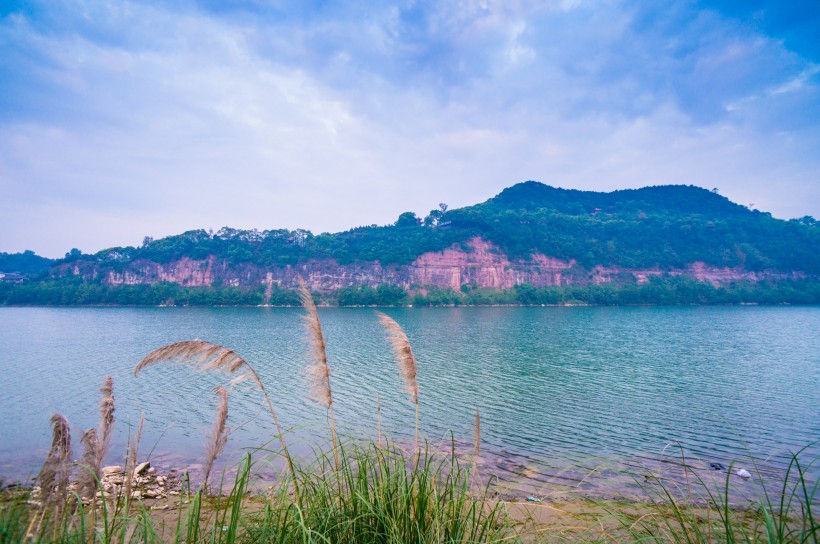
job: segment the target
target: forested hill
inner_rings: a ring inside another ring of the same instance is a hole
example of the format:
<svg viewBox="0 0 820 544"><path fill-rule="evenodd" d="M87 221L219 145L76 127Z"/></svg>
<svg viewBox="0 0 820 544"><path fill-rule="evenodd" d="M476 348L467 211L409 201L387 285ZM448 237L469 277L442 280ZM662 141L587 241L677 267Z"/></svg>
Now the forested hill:
<svg viewBox="0 0 820 544"><path fill-rule="evenodd" d="M597 265L639 268L659 267L663 268L680 267L699 261L717 267L742 267L748 270L802 271L813 274L820 272L820 229L812 217L786 221L773 218L769 213L747 209L712 191L692 186L659 186L605 193L561 189L530 181L506 189L497 196L481 204L447 213L447 220L462 230L475 232L493 241L510 256L521 257L537 252L563 259L574 259L587 268Z"/></svg>
<svg viewBox="0 0 820 544"><path fill-rule="evenodd" d="M423 217L407 211L392 225L360 227L341 233L315 235L308 230L237 230L226 227L215 233L197 230L157 240L147 238L140 247L114 247L89 256L73 249L47 273L53 278L68 274L70 270L94 268L94 278L104 277L106 270L124 271L135 263L169 264L185 258L195 260L215 259L229 267L253 266L263 270L320 261L345 265L378 262L380 266L408 266L422 255L456 246L470 252L469 241L477 237L493 245L511 261L527 261L535 254L574 263L575 268L590 270L595 266L663 270L682 269L694 263L749 271L798 272L812 276L820 274L820 228L811 216L787 221L773 218L770 214L739 205L712 191L692 186L659 186L605 193L562 189L530 181L511 186L482 204L452 210L443 205ZM37 272L36 266L25 272Z"/></svg>
<svg viewBox="0 0 820 544"><path fill-rule="evenodd" d="M36 255L32 250L27 250L25 252L12 254L8 253L0 252L0 273L11 273L31 276L48 269L55 261Z"/></svg>

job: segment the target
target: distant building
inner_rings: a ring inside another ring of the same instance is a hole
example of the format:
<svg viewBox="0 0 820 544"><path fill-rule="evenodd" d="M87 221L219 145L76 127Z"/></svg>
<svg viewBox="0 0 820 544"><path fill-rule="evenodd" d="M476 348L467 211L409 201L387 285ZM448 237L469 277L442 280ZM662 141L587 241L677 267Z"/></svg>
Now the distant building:
<svg viewBox="0 0 820 544"><path fill-rule="evenodd" d="M13 283L21 283L27 280L27 276L18 273L8 272L0 272L0 282Z"/></svg>

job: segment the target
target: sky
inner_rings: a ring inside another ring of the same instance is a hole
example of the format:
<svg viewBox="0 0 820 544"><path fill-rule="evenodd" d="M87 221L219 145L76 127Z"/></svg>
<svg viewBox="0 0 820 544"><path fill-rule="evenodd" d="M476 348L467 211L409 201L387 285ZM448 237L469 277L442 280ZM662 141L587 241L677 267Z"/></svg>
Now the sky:
<svg viewBox="0 0 820 544"><path fill-rule="evenodd" d="M443 201L452 208L479 203L520 181L535 180L559 187L603 191L663 184L689 184L718 189L725 197L785 219L820 214L820 2L555 0L350 2L286 0L27 1L1 0L0 5L0 252L29 250L56 258L75 247L89 253L200 228L308 229L318 234L372 224L390 224L405 210L425 215Z"/></svg>

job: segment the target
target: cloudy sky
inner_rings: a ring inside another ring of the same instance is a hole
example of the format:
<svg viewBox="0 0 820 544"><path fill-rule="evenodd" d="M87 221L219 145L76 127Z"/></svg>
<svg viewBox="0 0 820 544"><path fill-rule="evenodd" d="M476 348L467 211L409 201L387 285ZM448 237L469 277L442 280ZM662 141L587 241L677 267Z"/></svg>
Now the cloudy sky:
<svg viewBox="0 0 820 544"><path fill-rule="evenodd" d="M74 247L90 252L198 228L307 228L317 233L392 222L403 210L425 214L443 201L454 207L481 202L514 183L531 179L566 188L605 190L660 184L692 184L717 189L735 201L787 218L820 214L820 9L816 0L730 2L582 0L547 1L313 2L298 0L14 1L0 1L0 252L29 249L54 258Z"/></svg>

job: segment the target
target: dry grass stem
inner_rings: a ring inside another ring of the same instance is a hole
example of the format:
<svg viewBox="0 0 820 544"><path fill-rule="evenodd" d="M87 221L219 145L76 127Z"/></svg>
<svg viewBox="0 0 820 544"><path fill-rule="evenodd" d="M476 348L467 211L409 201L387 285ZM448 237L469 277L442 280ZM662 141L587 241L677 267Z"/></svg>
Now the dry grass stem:
<svg viewBox="0 0 820 544"><path fill-rule="evenodd" d="M129 440L128 455L126 461L125 479L126 497L130 497L133 482L134 472L137 465L138 455L138 450L145 419L144 412L141 412L140 421L133 439Z"/></svg>
<svg viewBox="0 0 820 544"><path fill-rule="evenodd" d="M481 436L481 425L480 414L477 408L475 412L474 428L473 432L474 448L473 455L474 453L474 458L478 458L480 452Z"/></svg>
<svg viewBox="0 0 820 544"><path fill-rule="evenodd" d="M417 370L417 366L410 342L407 336L399 324L394 320L382 312L376 312L382 325L388 333L388 337L398 362L399 369L405 383L405 387L415 405L416 411L416 427L415 446L418 450L419 416Z"/></svg>
<svg viewBox="0 0 820 544"><path fill-rule="evenodd" d="M200 370L220 370L234 376L231 385L247 380L253 381L260 389L271 413L278 437L295 487L297 481L294 467L269 396L260 378L252 366L234 351L218 344L200 340L192 340L173 343L154 350L146 356L135 366L134 375L137 376L141 370L162 362L170 362L187 363ZM295 489L298 498L298 488Z"/></svg>
<svg viewBox="0 0 820 544"><path fill-rule="evenodd" d="M380 395L377 395L377 447L381 450L381 408Z"/></svg>
<svg viewBox="0 0 820 544"><path fill-rule="evenodd" d="M296 276L299 284L299 294L302 305L307 310L307 314L304 318L308 335L308 340L315 363L307 368L312 394L315 399L328 408L331 422L331 433L333 442L334 456L338 469L337 438L333 408L333 403L330 379L330 371L327 359L326 345L317 309L312 296L302 276Z"/></svg>
<svg viewBox="0 0 820 544"><path fill-rule="evenodd" d="M219 403L217 409L213 427L206 447L206 458L204 466L204 475L203 486L207 488L209 476L215 460L222 452L227 442L229 430L226 424L228 413L228 392L226 388L222 386L215 388L214 392L219 398Z"/></svg>
<svg viewBox="0 0 820 544"><path fill-rule="evenodd" d="M50 421L53 429L52 444L42 468L38 475L38 479L44 504L62 504L67 496L72 454L70 429L67 420L61 414L54 414Z"/></svg>

